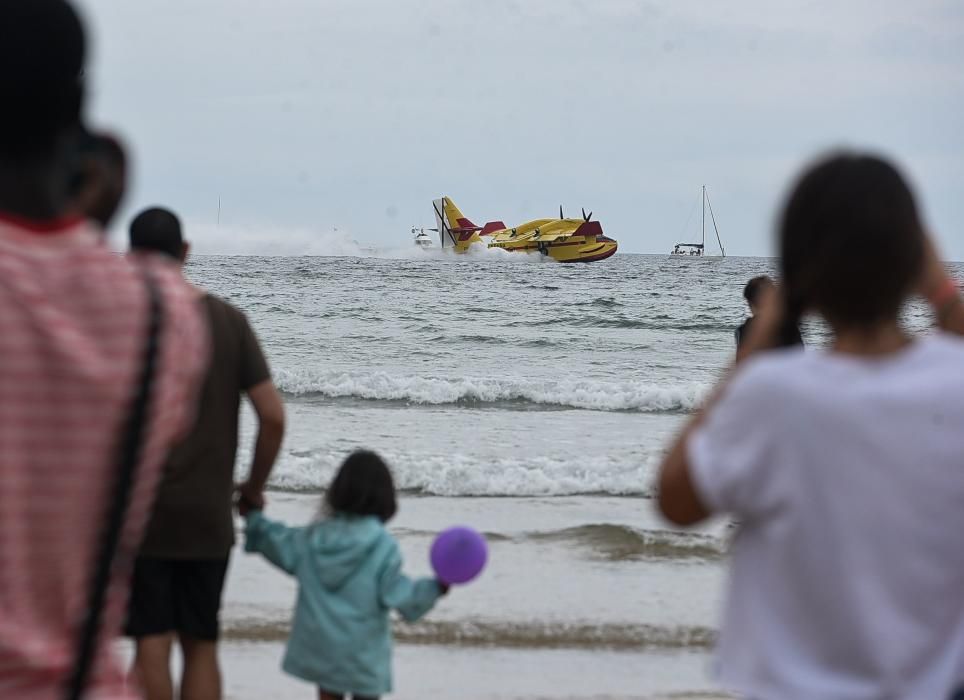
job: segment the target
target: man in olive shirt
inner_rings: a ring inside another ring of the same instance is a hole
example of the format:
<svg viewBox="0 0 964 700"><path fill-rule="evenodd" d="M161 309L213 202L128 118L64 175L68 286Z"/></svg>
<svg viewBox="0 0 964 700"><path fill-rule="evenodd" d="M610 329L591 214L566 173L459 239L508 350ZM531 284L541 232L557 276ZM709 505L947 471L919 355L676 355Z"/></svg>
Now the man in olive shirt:
<svg viewBox="0 0 964 700"><path fill-rule="evenodd" d="M200 297L211 331L213 357L201 394L197 423L184 442L171 453L164 471L155 506L135 567L127 632L137 640L135 668L148 700L171 700L174 690L169 667L172 645L177 639L183 651L184 669L179 691L181 700L216 700L221 697L221 677L217 659L218 617L225 574L234 540L233 506L234 476L241 392L248 394L260 425L248 480L239 487L241 501L253 507L263 507L263 491L280 446L284 428L284 409L256 337L243 313L219 298L206 293ZM182 264L188 252L177 216L166 210L154 207L139 214L129 227L132 255L165 255Z"/></svg>

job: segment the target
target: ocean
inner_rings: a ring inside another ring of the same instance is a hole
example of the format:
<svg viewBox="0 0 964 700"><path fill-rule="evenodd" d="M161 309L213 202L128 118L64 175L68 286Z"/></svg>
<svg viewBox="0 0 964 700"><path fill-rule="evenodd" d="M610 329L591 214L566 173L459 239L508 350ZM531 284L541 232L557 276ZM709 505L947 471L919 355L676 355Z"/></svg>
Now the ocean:
<svg viewBox="0 0 964 700"><path fill-rule="evenodd" d="M289 429L269 487L267 513L290 523L306 523L317 514L324 487L345 455L357 448L375 449L391 464L401 496L399 515L391 523L411 575L429 575L428 552L434 534L452 524L468 524L487 534L491 562L477 582L453 590L421 623L396 626L396 698L723 698L712 681L712 648L723 590L729 526L724 520L688 532L670 528L657 516L652 498L655 469L669 441L733 359L735 328L746 316L742 287L754 274L775 274L775 260L762 258L688 259L620 254L600 264L566 265L523 254L454 256L415 250L377 257L197 257L188 262L188 278L246 311L262 342L288 409ZM295 593L294 582L238 548L233 557L222 616L226 691L231 698L311 698L311 688L282 674L280 664ZM242 476L249 460L253 421L246 409L238 468ZM826 342L825 329L809 323L803 333L812 345ZM923 324L923 311L916 311L911 323Z"/></svg>

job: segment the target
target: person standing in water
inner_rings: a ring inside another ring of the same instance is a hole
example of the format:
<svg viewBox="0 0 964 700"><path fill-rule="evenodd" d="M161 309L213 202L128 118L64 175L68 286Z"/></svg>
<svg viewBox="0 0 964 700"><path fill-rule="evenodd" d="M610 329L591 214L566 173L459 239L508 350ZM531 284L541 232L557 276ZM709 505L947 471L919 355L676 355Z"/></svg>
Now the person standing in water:
<svg viewBox="0 0 964 700"><path fill-rule="evenodd" d="M751 313L751 317L745 320L735 331L735 338L737 349L737 356L740 357L741 349L745 348L745 341L749 336L749 331L760 309L760 304L764 295L774 288L775 284L769 276L761 275L748 280L744 288L743 295ZM787 346L804 345L798 323L792 323L780 331L780 346Z"/></svg>
<svg viewBox="0 0 964 700"><path fill-rule="evenodd" d="M136 638L135 670L149 700L170 700L174 690L170 670L170 654L175 641L182 648L184 663L179 696L184 700L216 700L221 697L221 680L217 655L221 595L234 535L232 496L241 394L247 395L254 409L259 426L249 475L238 491L246 507L264 507L263 491L280 447L285 425L284 408L256 337L244 314L223 300L203 293L198 301L208 321L212 342L212 363L204 381L197 421L185 441L173 451L167 462L152 516L135 565L127 634ZM153 207L138 214L130 225L131 257L136 259L159 258L179 267L186 261L189 246L183 239L179 220L171 211Z"/></svg>
<svg viewBox="0 0 964 700"><path fill-rule="evenodd" d="M681 526L697 523L714 514L728 514L739 520L718 649L718 675L726 688L748 698L864 700L870 698L946 700L964 687L964 504L964 317L956 283L949 279L923 227L910 189L893 165L873 155L842 153L818 162L801 176L783 209L779 237L783 285L764 294L742 360L676 440L660 469L658 504L665 517ZM810 352L779 347L781 330L808 311L822 317L834 332L830 348ZM943 332L911 337L899 324L900 307L917 292L928 300Z"/></svg>

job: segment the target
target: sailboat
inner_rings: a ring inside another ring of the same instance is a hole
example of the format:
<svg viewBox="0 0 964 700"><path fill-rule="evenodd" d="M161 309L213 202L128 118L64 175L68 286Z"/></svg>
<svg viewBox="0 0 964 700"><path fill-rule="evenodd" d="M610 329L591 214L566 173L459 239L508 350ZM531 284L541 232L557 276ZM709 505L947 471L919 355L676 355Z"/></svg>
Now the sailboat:
<svg viewBox="0 0 964 700"><path fill-rule="evenodd" d="M686 258L717 259L726 257L724 248L718 230L711 204L709 200L705 184L701 189L701 203L702 207L701 226L701 243L677 243L670 253L671 257ZM720 249L721 256L707 256L705 248L705 221L707 208L709 209L711 220Z"/></svg>

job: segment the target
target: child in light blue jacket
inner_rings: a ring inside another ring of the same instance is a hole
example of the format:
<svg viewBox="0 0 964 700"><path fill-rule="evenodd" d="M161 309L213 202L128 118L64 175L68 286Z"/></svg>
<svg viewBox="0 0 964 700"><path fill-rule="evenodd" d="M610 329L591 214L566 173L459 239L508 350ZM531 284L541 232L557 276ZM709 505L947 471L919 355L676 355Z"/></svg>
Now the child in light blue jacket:
<svg viewBox="0 0 964 700"><path fill-rule="evenodd" d="M260 553L272 563L297 578L299 585L297 604L283 665L285 672L318 685L320 700L338 700L347 694L358 700L373 698L392 690L390 609L396 609L406 621L415 621L428 612L448 588L434 579L411 580L401 573L401 556L397 542L383 526L397 510L394 483L386 464L373 452L355 452L345 461L329 488L325 500L327 516L307 526L294 528L269 520L258 510L247 515L245 550Z"/></svg>

